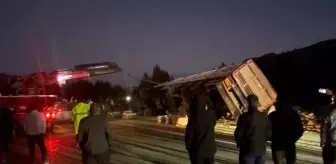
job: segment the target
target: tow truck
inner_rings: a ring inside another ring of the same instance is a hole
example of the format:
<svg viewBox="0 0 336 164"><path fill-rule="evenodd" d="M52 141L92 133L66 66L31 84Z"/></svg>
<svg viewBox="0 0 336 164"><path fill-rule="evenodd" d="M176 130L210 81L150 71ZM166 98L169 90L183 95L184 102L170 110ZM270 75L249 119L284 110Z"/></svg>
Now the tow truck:
<svg viewBox="0 0 336 164"><path fill-rule="evenodd" d="M91 77L100 75L116 73L123 71L116 63L112 62L104 62L102 63L97 63L78 65L71 69L67 69L57 70L50 73L40 72L33 73L26 76L16 77L16 79L9 79L9 84L12 88L16 90L15 95L0 95L0 107L5 108L10 108L14 109L15 113L14 117L15 127L15 134L19 135L23 135L22 122L24 117L28 112L30 108L35 108L45 116L47 123L47 128L49 132L52 129L54 125L63 121L68 121L70 113L66 107L62 106L62 101L60 101L59 95L52 94L48 94L49 89L56 86L60 89L70 80L81 79L87 79Z"/></svg>

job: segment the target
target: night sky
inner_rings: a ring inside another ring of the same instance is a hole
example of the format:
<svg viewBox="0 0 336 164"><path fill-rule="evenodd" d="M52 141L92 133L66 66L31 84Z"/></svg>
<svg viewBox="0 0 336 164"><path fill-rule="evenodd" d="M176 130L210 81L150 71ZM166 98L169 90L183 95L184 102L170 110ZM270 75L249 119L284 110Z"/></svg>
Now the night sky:
<svg viewBox="0 0 336 164"><path fill-rule="evenodd" d="M238 62L246 58L272 52L280 52L302 47L327 39L336 38L336 0L303 0L299 1L289 0L274 1L268 0L251 1L227 0L110 0L103 1L97 0L63 0L45 0L41 1L25 0L20 1L10 0L0 0L0 52L2 57L0 61L0 72L12 74L25 74L37 71L50 71L54 69L69 68L76 64L80 64L105 61L115 61L134 76L139 77L145 72L150 72L155 64L159 64L162 68L167 70L174 76L186 75L216 67L222 62L229 64ZM104 78L117 83L123 80L121 75L110 75Z"/></svg>

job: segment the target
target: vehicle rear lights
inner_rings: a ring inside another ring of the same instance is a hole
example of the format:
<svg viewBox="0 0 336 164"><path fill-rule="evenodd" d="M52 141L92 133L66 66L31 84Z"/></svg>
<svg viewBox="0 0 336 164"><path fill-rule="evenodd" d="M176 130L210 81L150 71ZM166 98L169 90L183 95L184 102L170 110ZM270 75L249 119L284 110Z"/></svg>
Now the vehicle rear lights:
<svg viewBox="0 0 336 164"><path fill-rule="evenodd" d="M45 114L45 117L48 119L54 119L56 115L56 112L49 112Z"/></svg>

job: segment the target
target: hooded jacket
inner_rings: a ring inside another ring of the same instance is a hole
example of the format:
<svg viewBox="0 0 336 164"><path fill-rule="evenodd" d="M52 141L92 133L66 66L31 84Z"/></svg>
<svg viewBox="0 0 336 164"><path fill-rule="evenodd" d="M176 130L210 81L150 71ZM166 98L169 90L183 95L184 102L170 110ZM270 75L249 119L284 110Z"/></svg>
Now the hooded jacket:
<svg viewBox="0 0 336 164"><path fill-rule="evenodd" d="M78 140L81 148L84 152L95 155L96 154L106 153L111 145L111 132L107 119L103 117L100 113L102 109L100 104L93 104L91 109L90 112L90 116L87 117L82 119L79 126Z"/></svg>
<svg viewBox="0 0 336 164"><path fill-rule="evenodd" d="M291 106L284 104L277 104L276 106L276 110L273 112L269 114L269 116L272 126L272 136L270 140L272 141L272 148L278 150L284 150L288 148L292 148L299 139L303 134L303 126L300 118L298 114Z"/></svg>
<svg viewBox="0 0 336 164"><path fill-rule="evenodd" d="M238 119L237 126L234 133L236 143L238 148L240 148L240 152L244 155L260 156L265 154L266 152L266 144L267 140L271 137L272 133L271 128L271 124L268 118L267 114L258 111L257 107L253 107L252 105L249 105L248 112L242 114Z"/></svg>
<svg viewBox="0 0 336 164"><path fill-rule="evenodd" d="M191 156L206 157L213 157L216 152L215 137L214 126L215 128L217 118L216 117L216 113L210 109L206 110L206 104L208 104L208 98L204 95L197 95L192 98L190 105L190 115L188 119L188 123L186 128L185 139L186 148Z"/></svg>

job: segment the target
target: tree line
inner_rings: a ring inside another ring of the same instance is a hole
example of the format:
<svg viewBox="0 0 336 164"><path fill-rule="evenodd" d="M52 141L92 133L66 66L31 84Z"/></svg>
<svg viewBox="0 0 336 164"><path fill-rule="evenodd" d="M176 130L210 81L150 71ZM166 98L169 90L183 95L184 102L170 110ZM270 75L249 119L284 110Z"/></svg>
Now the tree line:
<svg viewBox="0 0 336 164"><path fill-rule="evenodd" d="M154 86L160 83L172 80L173 78L166 70L161 69L159 65L155 65L151 74L144 73L137 87L132 88L132 92L126 88L125 88L120 85L113 85L107 81L99 81L93 82L86 80L77 80L72 82L68 82L65 86L62 87L62 93L63 97L69 100L71 99L84 100L92 99L94 101L113 100L115 104L119 104L120 106L125 107L126 103L125 98L127 96L132 96L132 104L137 103L137 109L139 106L143 106L146 108L150 108L154 109L158 106L156 102L160 102L160 103L166 99L165 93L159 89L155 89Z"/></svg>

